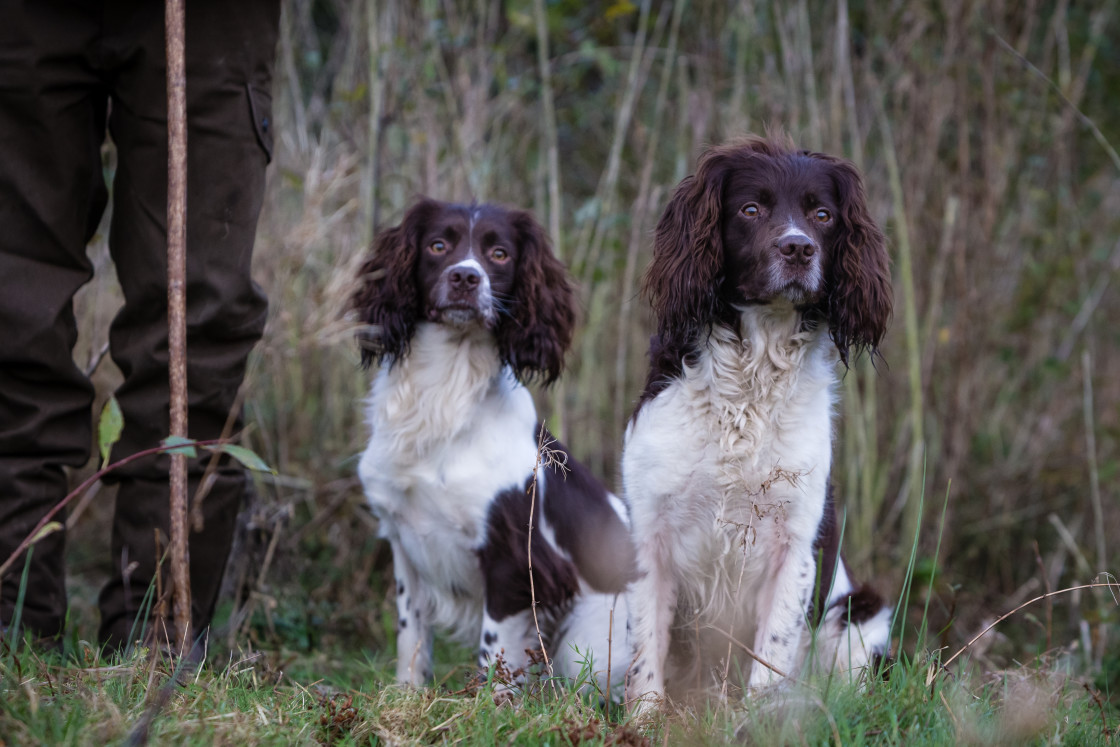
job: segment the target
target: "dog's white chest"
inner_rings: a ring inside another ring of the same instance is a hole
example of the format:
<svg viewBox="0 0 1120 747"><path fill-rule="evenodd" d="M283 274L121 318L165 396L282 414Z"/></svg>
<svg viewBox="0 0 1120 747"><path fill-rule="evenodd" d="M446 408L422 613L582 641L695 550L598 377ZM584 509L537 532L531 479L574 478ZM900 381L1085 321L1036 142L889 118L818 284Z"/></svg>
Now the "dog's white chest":
<svg viewBox="0 0 1120 747"><path fill-rule="evenodd" d="M481 575L476 552L485 540L488 511L495 496L506 489L523 489L533 470L536 457L533 433L537 421L530 393L499 367L487 379L460 379L458 387L448 385L462 371L433 372L431 362L424 368L406 365L423 356L423 340L419 338L411 357L394 368L379 373L366 408L372 434L357 469L371 509L380 520L380 534L394 544L394 551L406 554L433 607L437 623L472 637L474 631L462 631L462 626L476 627L481 613Z"/></svg>
<svg viewBox="0 0 1120 747"><path fill-rule="evenodd" d="M532 432L536 422L530 395L522 388L497 385L470 414L469 422L452 435L421 448L403 439L393 422L371 417L372 436L359 466L359 473L374 511L390 524L407 525L412 531L435 537L451 534L468 538L470 546L477 546L482 536L487 511L494 496L505 489L523 487L535 464ZM379 407L375 399L370 404L371 415ZM501 403L486 401L499 398Z"/></svg>
<svg viewBox="0 0 1120 747"><path fill-rule="evenodd" d="M623 467L627 495L643 496L631 509L637 537L652 533L663 538L684 588L694 589L707 606L742 596L757 587L789 548L811 544L820 520L831 458L832 364L827 347L810 338L783 370L786 361L751 355L729 332L716 330L710 347L686 373L645 405L628 432Z"/></svg>

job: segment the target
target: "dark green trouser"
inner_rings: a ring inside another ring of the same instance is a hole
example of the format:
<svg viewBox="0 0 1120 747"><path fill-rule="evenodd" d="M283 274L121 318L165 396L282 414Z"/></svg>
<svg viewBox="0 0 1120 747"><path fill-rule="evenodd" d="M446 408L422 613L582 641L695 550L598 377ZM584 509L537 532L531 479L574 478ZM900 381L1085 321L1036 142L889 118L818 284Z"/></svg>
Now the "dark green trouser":
<svg viewBox="0 0 1120 747"><path fill-rule="evenodd" d="M92 386L71 358L77 334L72 297L94 272L85 251L108 201L100 151L107 129L118 151L109 246L126 299L110 330L110 353L125 377L117 394L127 424L113 460L153 446L168 434L166 241L167 145L163 1L155 0L0 0L0 327L0 563L68 490L64 468L84 465L91 453ZM278 28L279 0L189 0L186 16L188 131L187 339L190 436L199 439L218 437L234 404L249 353L264 329L267 302L250 277L251 254L271 147L271 79ZM101 594L101 639L119 645L128 634L157 564L156 528L168 534L167 458L150 458L114 474L119 483L112 535L113 576ZM193 623L199 632L209 623L229 551L235 519L244 488L243 471L226 466L204 501L205 528L190 536ZM59 633L66 610L62 532L35 545L22 620L43 637ZM0 582L0 622L11 621L23 559ZM203 467L196 461L190 466L193 492Z"/></svg>

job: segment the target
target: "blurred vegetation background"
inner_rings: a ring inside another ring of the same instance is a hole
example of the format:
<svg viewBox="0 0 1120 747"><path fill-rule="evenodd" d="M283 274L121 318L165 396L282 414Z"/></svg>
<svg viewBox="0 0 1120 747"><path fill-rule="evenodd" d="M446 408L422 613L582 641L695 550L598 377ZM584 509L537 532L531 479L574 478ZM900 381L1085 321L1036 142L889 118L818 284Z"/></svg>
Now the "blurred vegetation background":
<svg viewBox="0 0 1120 747"><path fill-rule="evenodd" d="M534 210L580 286L584 319L561 384L538 397L551 426L594 471L616 487L622 430L641 387L651 319L638 291L659 212L705 145L772 126L786 130L801 146L847 156L862 169L873 215L891 239L897 310L876 371L865 357L843 377L833 480L846 513L845 546L857 574L896 594L918 537L911 603L928 618L941 643L955 650L997 615L1043 592L1092 581L1101 570L1120 574L1120 338L1118 278L1120 251L1120 29L1116 1L966 0L876 2L649 0L585 3L578 0L285 0L274 94L277 142L256 253L256 274L271 298L271 320L246 382L247 442L278 470L246 511L241 553L231 564L225 636L254 645L309 649L337 644L381 651L392 636L391 602L384 590L390 552L375 538L376 522L365 510L354 470L366 437L361 408L368 384L343 310L362 257L375 231L395 224L415 196L510 203ZM1014 618L974 653L994 666L1052 650L1118 682L1120 629L1114 601L1104 591L1058 598ZM74 607L79 620L90 612L108 541L106 500L92 500L73 514ZM84 323L79 360L101 350L116 301L110 273L85 289L78 308ZM114 382L111 360L96 369L104 391ZM109 264L102 242L92 250L100 266Z"/></svg>

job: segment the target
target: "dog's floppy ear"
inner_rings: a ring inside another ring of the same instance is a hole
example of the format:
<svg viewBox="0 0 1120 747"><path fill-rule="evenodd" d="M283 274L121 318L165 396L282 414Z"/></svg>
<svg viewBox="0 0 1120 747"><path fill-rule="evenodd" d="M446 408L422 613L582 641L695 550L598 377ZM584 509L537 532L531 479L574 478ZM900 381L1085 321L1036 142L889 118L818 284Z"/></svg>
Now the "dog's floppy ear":
<svg viewBox="0 0 1120 747"><path fill-rule="evenodd" d="M351 299L351 307L366 326L358 333L362 351L362 364L367 366L374 361L391 363L406 354L419 312L420 298L416 278L416 264L423 227L442 206L439 202L425 198L411 207L400 224L381 233L375 238L372 253L361 267L358 286Z"/></svg>
<svg viewBox="0 0 1120 747"><path fill-rule="evenodd" d="M723 252L721 228L722 193L729 162L723 149L712 148L701 157L696 173L682 180L656 226L653 259L644 276L644 291L651 303L657 319L659 339L664 348L674 354L685 352L719 315L719 286L722 280Z"/></svg>
<svg viewBox="0 0 1120 747"><path fill-rule="evenodd" d="M527 381L537 377L546 386L554 382L559 376L563 367L564 357L571 343L576 319L576 299L565 268L553 254L544 231L531 214L523 211L510 211L510 221L517 234L518 252L516 279L512 297L496 331L499 348L503 361L509 364L520 381Z"/></svg>
<svg viewBox="0 0 1120 747"><path fill-rule="evenodd" d="M892 280L884 235L872 219L868 210L861 178L857 169L847 160L815 153L812 157L826 160L831 165L831 174L840 202L839 228L828 269L828 316L831 336L845 365L849 363L849 351L854 349L857 357L865 349L874 356L889 324L893 308Z"/></svg>

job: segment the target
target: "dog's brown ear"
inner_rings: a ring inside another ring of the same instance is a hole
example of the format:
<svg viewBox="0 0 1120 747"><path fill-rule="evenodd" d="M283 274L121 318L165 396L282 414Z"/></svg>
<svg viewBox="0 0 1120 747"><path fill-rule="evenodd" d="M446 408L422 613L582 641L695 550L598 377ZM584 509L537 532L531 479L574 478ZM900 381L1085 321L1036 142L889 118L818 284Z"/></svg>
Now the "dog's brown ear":
<svg viewBox="0 0 1120 747"><path fill-rule="evenodd" d="M695 174L682 180L664 211L656 227L653 259L644 277L644 291L654 310L662 342L676 349L681 347L670 342L679 337L682 343L692 342L716 316L719 284L722 278L723 250L721 232L722 189L727 163L723 152L712 149L702 156Z"/></svg>
<svg viewBox="0 0 1120 747"><path fill-rule="evenodd" d="M510 219L518 237L518 265L512 300L496 331L499 347L503 360L510 365L519 380L524 381L537 378L546 386L554 382L562 371L565 355L572 341L576 320L576 298L565 267L553 254L546 233L531 214L523 211L512 211Z"/></svg>
<svg viewBox="0 0 1120 747"><path fill-rule="evenodd" d="M815 153L813 157L827 161L831 167L831 176L840 202L839 229L831 254L828 270L828 316L831 336L845 365L849 363L849 352L854 350L857 357L865 349L874 356L890 322L893 308L893 293L889 259L884 235L871 217L867 206L861 177L854 165L843 159Z"/></svg>
<svg viewBox="0 0 1120 747"><path fill-rule="evenodd" d="M439 202L425 198L411 207L400 224L381 233L375 239L371 254L360 270L358 286L351 299L351 307L366 326L357 334L362 348L362 362L365 367L375 361L391 363L407 353L419 311L420 299L416 278L416 266L419 250L420 235L432 216L443 207Z"/></svg>

